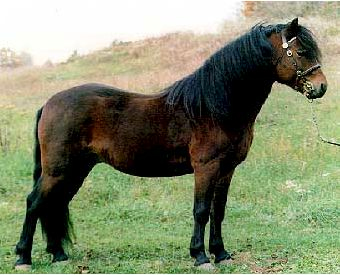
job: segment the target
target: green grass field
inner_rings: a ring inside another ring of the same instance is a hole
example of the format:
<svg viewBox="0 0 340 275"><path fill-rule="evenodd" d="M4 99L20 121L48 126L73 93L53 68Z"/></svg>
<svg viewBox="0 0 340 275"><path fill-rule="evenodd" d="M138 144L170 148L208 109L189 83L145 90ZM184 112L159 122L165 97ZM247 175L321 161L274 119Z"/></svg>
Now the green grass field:
<svg viewBox="0 0 340 275"><path fill-rule="evenodd" d="M310 103L291 89L276 84L257 121L254 142L246 161L238 167L230 191L226 218L224 222L223 235L227 249L234 254L234 261L228 266L218 266L216 272L229 273L340 273L340 187L340 148L320 143L311 118ZM94 168L70 206L76 239L69 251L70 259L67 263L52 264L38 225L32 255L33 262L32 273L197 273L202 272L194 267L188 249L192 230L193 176L149 179L129 176L116 171L105 165L99 165ZM196 36L189 34L176 34L157 39L116 46L53 68L35 68L1 73L0 79L0 273L15 273L13 266L16 259L14 247L19 238L25 211L25 199L32 186L32 161L34 112L54 93L80 83L95 81L143 92L155 92L193 69L226 40L219 36ZM323 136L340 139L340 95L339 74L340 62L327 57L323 68L329 80L329 90L324 98L313 103Z"/></svg>

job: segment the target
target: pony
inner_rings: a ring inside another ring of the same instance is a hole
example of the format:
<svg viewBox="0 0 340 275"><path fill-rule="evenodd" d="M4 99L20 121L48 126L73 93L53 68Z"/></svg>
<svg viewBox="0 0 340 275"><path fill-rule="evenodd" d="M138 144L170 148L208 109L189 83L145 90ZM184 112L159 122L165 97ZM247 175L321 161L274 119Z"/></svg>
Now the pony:
<svg viewBox="0 0 340 275"><path fill-rule="evenodd" d="M221 225L225 215L228 191L235 168L245 159L252 143L255 120L270 92L274 82L285 84L310 99L322 98L327 89L327 81L320 64L321 54L312 32L299 24L297 18L285 24L268 25L257 24L244 34L218 50L195 71L156 94L146 95L126 91L101 84L85 84L58 93L51 97L37 113L35 135L33 189L27 198L26 214L20 239L16 247L16 253L19 257L15 264L18 269L31 267L31 253L36 225L39 219L47 242L47 251L53 255L53 263L69 259L62 246L71 241L70 234L69 204L88 174L95 165L103 162L126 174L144 177L170 177L193 173L195 182L193 215L194 227L190 245L190 254L195 260L194 265L204 267L212 266L205 250L204 238L206 225L210 219L209 253L214 255L215 263L224 263L232 257L224 247Z"/></svg>

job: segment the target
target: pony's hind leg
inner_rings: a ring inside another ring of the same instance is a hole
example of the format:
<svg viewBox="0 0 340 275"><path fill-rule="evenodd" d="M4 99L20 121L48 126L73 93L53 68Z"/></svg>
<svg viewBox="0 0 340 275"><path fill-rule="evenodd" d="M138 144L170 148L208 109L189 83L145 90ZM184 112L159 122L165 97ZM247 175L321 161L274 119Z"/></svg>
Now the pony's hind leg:
<svg viewBox="0 0 340 275"><path fill-rule="evenodd" d="M60 178L47 177L44 180L44 184L50 187L50 189L44 192L44 206L41 212L40 218L42 230L46 237L47 245L46 251L54 256L52 262L60 261L64 261L68 259L68 257L65 252L63 248L63 242L70 242L69 229L69 214L68 205L69 201L63 191L65 184L64 180Z"/></svg>
<svg viewBox="0 0 340 275"><path fill-rule="evenodd" d="M36 226L39 215L39 209L41 206L41 199L39 191L39 183L35 185L32 192L28 195L27 200L26 214L24 223L22 231L19 242L17 243L15 251L19 258L16 262L15 265L18 269L22 266L27 266L32 264L31 257L31 253L33 241L33 237L36 229Z"/></svg>
<svg viewBox="0 0 340 275"><path fill-rule="evenodd" d="M48 176L44 179L43 188L45 188L44 195L45 196L44 203L44 207L41 212L40 218L42 229L46 236L47 242L47 246L46 251L53 255L53 262L64 261L68 259L63 247L66 244L71 243L71 238L70 234L72 231L72 225L69 216L69 204L73 197L77 193L85 178L93 167L95 163L94 161L87 161L86 164L83 162L78 162L77 165L69 165L68 170L61 175L56 177L52 176Z"/></svg>
<svg viewBox="0 0 340 275"><path fill-rule="evenodd" d="M68 257L64 250L63 245L71 242L69 230L71 225L69 218L69 210L68 205L70 201L70 197L67 188L68 182L67 177L56 177L48 176L43 179L44 192L43 190L44 200L44 205L41 211L40 218L43 233L46 237L47 244L46 251L53 255L53 262L63 261L68 260Z"/></svg>

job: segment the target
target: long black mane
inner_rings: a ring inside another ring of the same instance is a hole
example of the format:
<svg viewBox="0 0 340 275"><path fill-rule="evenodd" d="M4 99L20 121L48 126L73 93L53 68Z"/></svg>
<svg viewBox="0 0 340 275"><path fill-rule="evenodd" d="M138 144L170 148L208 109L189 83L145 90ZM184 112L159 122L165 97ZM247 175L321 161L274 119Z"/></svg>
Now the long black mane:
<svg viewBox="0 0 340 275"><path fill-rule="evenodd" d="M254 84L264 83L265 81L274 82L273 77L274 72L273 61L273 47L268 38L273 32L280 33L286 25L281 24L264 26L263 24L258 24L247 33L226 45L215 53L199 68L191 74L176 82L169 87L165 89L168 105L174 107L178 104L183 104L187 113L190 118L194 119L203 115L208 115L218 120L227 118L231 110L231 106L235 98L246 96L254 92ZM299 25L298 35L298 39L303 46L318 60L320 59L320 52L311 32L305 28ZM267 97L268 95L257 95Z"/></svg>

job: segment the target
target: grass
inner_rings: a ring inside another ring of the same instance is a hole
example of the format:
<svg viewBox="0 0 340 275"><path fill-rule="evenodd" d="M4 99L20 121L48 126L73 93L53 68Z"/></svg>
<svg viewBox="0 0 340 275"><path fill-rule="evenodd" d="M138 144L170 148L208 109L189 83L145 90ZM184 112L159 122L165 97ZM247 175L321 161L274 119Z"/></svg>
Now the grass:
<svg viewBox="0 0 340 275"><path fill-rule="evenodd" d="M339 273L340 192L338 186L340 174L340 157L339 148L323 144L319 141L311 121L310 104L302 97L287 87L275 85L272 93L258 118L255 131L255 139L247 160L237 169L229 194L227 215L223 227L223 235L226 246L234 255L234 262L228 266L220 266L216 272L229 273ZM201 273L193 265L188 250L192 229L193 176L151 179L128 176L114 170L106 165L98 165L93 170L71 204L71 214L76 235L74 245L68 248L70 259L66 264L51 264L50 256L44 252L45 244L38 226L34 244L32 273ZM35 111L53 94L65 88L85 82L103 82L127 89L149 92L156 91L191 71L226 40L222 35L197 36L189 33L170 35L129 44L117 45L53 68L35 68L3 73L0 77L0 244L0 273L14 273L13 264L16 258L13 251L20 234L25 208L25 198L31 189L33 130ZM325 70L329 83L329 91L323 99L313 103L323 136L340 138L340 129L338 119L340 114L337 69L340 65L336 58L326 57Z"/></svg>

